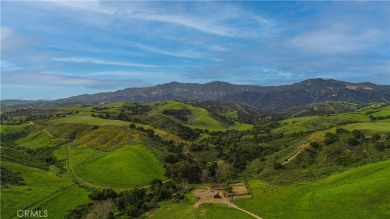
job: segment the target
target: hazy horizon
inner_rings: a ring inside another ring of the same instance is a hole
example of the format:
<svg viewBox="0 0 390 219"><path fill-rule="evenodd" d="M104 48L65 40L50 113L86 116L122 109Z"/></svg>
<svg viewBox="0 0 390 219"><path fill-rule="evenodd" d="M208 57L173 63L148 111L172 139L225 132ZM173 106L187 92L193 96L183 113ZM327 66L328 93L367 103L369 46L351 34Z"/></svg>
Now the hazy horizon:
<svg viewBox="0 0 390 219"><path fill-rule="evenodd" d="M99 1L2 1L1 18L1 100L9 99L50 100L78 95L113 91L130 87L144 87L176 81L184 83L206 83L214 81L222 81L234 84L268 86L290 84L313 78L333 79L355 83L368 82L384 85L390 85L390 2L355 1L351 2L168 2L145 2Z"/></svg>

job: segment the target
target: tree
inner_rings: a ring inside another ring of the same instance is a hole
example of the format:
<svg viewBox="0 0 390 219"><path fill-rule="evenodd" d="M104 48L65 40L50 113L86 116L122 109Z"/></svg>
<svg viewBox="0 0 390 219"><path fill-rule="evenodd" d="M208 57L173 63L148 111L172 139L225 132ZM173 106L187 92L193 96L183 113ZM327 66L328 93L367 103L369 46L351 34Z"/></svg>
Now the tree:
<svg viewBox="0 0 390 219"><path fill-rule="evenodd" d="M381 136L379 133L376 133L372 135L372 140L380 140Z"/></svg>
<svg viewBox="0 0 390 219"><path fill-rule="evenodd" d="M216 176L218 180L227 180L232 178L233 176L233 166L229 163L223 160L221 160L217 162Z"/></svg>
<svg viewBox="0 0 390 219"><path fill-rule="evenodd" d="M385 143L381 142L377 143L376 144L375 142L374 147L376 150L381 152L385 150L386 146Z"/></svg>
<svg viewBox="0 0 390 219"><path fill-rule="evenodd" d="M359 130L354 130L353 129L352 134L355 138L363 138L364 137L363 133Z"/></svg>
<svg viewBox="0 0 390 219"><path fill-rule="evenodd" d="M282 169L285 167L279 162L275 162L273 165L273 169L277 170L278 169Z"/></svg>
<svg viewBox="0 0 390 219"><path fill-rule="evenodd" d="M349 144L347 145L355 146L359 144L360 142L359 143L358 139L354 138L348 138L347 143Z"/></svg>
<svg viewBox="0 0 390 219"><path fill-rule="evenodd" d="M338 139L336 135L336 134L330 132L326 132L325 135L324 143L325 145L329 145L336 142Z"/></svg>
<svg viewBox="0 0 390 219"><path fill-rule="evenodd" d="M203 169L202 172L201 181L203 182L207 182L210 174L210 171L207 169Z"/></svg>
<svg viewBox="0 0 390 219"><path fill-rule="evenodd" d="M312 148L320 148L321 146L322 145L318 142L311 142L310 145Z"/></svg>
<svg viewBox="0 0 390 219"><path fill-rule="evenodd" d="M171 165L167 172L167 174L171 176L176 178L188 180L188 182L192 183L196 183L199 182L201 175L201 169L195 164L193 164L187 161L180 161L176 163L172 165Z"/></svg>

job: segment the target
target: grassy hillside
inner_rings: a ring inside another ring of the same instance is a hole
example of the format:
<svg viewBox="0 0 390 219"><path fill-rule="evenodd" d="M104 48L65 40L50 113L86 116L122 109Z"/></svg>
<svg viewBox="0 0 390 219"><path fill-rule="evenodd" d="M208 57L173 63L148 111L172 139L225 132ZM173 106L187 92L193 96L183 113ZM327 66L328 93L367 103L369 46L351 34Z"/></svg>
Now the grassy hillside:
<svg viewBox="0 0 390 219"><path fill-rule="evenodd" d="M126 146L111 152L107 152L91 149L81 149L71 148L71 164L74 168L78 176L91 183L101 186L122 189L126 188L128 189L136 186L145 185L155 178L164 179L164 169L160 163L148 149L141 145L133 145L129 146Z"/></svg>
<svg viewBox="0 0 390 219"><path fill-rule="evenodd" d="M171 101L166 102L166 103L157 105L157 107L149 113L151 115L162 114L164 110L180 109L184 109L185 108L191 111L191 113L189 116L188 121L184 124L192 128L207 129L211 131L220 130L225 130L226 128L218 121L213 118L210 117L208 111L205 109L199 107L195 107L181 102Z"/></svg>
<svg viewBox="0 0 390 219"><path fill-rule="evenodd" d="M81 189L72 183L72 177L68 174L60 176L53 172L26 166L15 163L2 161L0 165L12 171L19 172L24 179L25 185L17 186L10 186L1 189L1 218L12 218L15 216L17 210L24 209L34 209L40 207L49 211L49 215L55 216L57 211L63 214L67 211L82 203L87 202L87 198L88 192L83 189ZM77 190L77 196L74 195ZM67 200L64 203L62 199Z"/></svg>
<svg viewBox="0 0 390 219"><path fill-rule="evenodd" d="M72 123L55 123L47 127L47 131L56 138L61 139L65 139L71 141L79 147L88 148L98 148L104 150L112 150L121 147L130 143L136 144L142 142L141 137L139 132L126 126L108 125L96 125Z"/></svg>
<svg viewBox="0 0 390 219"><path fill-rule="evenodd" d="M77 115L73 116L68 116L68 117L51 120L50 123L54 124L63 123L73 123L80 124L99 125L104 125L123 126L127 126L131 123L127 122L118 120L109 119L105 119L93 117L89 115Z"/></svg>
<svg viewBox="0 0 390 219"><path fill-rule="evenodd" d="M2 125L4 124L0 125L0 131L2 134L13 133L24 129L30 125L30 124L11 125Z"/></svg>
<svg viewBox="0 0 390 219"><path fill-rule="evenodd" d="M329 116L314 116L302 117L286 119L281 121L282 125L283 126L272 131L275 132L281 132L285 134L291 134L301 132L315 131L330 128L341 125L351 123L366 122L370 119L368 117L357 113L343 113L345 114L340 114Z"/></svg>
<svg viewBox="0 0 390 219"><path fill-rule="evenodd" d="M19 145L27 148L31 148L48 147L54 146L61 143L61 141L56 140L52 138L45 132L41 130L39 130L31 133L27 136L18 140L17 143Z"/></svg>
<svg viewBox="0 0 390 219"><path fill-rule="evenodd" d="M285 120L280 121L282 126L272 131L276 133L281 132L285 134L290 134L302 132L310 132L325 129L331 128L337 126L355 123L366 123L374 121L383 121L383 119L390 118L390 107L386 104L382 103L374 103L363 107L361 107L354 112L344 113L322 116L306 116L290 118ZM378 124L379 127L382 124Z"/></svg>
<svg viewBox="0 0 390 219"><path fill-rule="evenodd" d="M333 175L313 183L301 183L285 186L278 186L272 185L260 180L254 180L248 181L253 195L253 199L246 199L234 201L241 207L264 217L265 218L385 218L389 215L390 209L390 187L388 186L390 182L390 160L367 165L341 173Z"/></svg>

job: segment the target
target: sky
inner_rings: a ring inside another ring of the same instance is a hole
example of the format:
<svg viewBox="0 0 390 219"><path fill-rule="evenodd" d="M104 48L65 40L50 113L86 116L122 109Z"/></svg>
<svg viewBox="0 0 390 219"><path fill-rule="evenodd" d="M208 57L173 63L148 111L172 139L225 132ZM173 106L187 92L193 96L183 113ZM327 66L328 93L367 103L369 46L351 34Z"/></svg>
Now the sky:
<svg viewBox="0 0 390 219"><path fill-rule="evenodd" d="M108 92L131 87L145 87L174 81L190 83L205 83L213 81L223 81L236 84L265 85L290 84L312 78L334 79L351 82L369 82L386 85L390 85L390 1L245 1L180 1L67 1L6 1L1 1L1 99L55 99L88 93Z"/></svg>

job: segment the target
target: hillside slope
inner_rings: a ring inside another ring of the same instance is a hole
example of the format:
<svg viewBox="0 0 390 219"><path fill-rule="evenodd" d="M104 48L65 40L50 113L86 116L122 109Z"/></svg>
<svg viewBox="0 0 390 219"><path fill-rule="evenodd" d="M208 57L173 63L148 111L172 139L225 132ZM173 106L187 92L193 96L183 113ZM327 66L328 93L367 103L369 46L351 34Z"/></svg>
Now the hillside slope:
<svg viewBox="0 0 390 219"><path fill-rule="evenodd" d="M349 170L345 172L332 175L322 180L311 183L302 183L285 186L277 186L266 183L260 180L253 180L249 181L249 185L253 194L253 199L236 200L237 205L254 212L267 218L387 218L390 207L390 187L388 186L390 182L390 160L368 165Z"/></svg>

